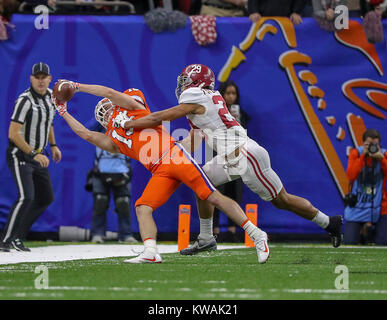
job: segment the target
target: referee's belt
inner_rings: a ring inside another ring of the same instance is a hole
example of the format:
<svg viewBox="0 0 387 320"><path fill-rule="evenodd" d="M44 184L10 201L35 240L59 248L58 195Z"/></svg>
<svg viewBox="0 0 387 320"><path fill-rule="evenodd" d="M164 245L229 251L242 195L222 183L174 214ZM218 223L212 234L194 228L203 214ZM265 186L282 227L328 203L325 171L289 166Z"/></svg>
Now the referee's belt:
<svg viewBox="0 0 387 320"><path fill-rule="evenodd" d="M228 5L224 4L226 5L215 4L210 2L204 2L203 5L215 7L217 8L229 10L236 9L242 10L241 8L237 6L232 4Z"/></svg>

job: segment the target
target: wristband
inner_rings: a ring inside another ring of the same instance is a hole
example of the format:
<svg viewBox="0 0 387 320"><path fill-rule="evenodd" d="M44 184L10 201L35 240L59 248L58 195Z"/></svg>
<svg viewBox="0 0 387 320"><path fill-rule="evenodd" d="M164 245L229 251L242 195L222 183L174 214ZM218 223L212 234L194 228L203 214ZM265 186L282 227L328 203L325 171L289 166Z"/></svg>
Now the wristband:
<svg viewBox="0 0 387 320"><path fill-rule="evenodd" d="M50 144L50 147L57 147L57 144Z"/></svg>
<svg viewBox="0 0 387 320"><path fill-rule="evenodd" d="M77 82L73 82L74 88L76 92L79 92L80 91L79 87L80 85L81 84Z"/></svg>

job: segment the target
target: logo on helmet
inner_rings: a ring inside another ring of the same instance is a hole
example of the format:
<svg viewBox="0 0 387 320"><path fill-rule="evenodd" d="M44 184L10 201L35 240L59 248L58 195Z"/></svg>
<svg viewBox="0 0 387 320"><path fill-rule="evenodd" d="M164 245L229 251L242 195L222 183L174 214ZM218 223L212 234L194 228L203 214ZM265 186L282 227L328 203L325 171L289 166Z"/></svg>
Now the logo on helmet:
<svg viewBox="0 0 387 320"><path fill-rule="evenodd" d="M214 74L210 68L204 65L200 64L193 64L184 68L180 75L178 76L177 81L177 86L175 92L178 100L183 91L191 87L206 88L213 90L215 85L215 78Z"/></svg>

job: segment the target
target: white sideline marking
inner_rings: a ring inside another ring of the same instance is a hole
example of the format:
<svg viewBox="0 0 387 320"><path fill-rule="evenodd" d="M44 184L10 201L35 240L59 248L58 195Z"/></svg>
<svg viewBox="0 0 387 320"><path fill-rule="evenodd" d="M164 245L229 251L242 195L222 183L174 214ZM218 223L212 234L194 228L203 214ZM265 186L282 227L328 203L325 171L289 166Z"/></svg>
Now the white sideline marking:
<svg viewBox="0 0 387 320"><path fill-rule="evenodd" d="M114 257L126 257L137 256L143 249L143 245L122 245L99 244L88 244L84 245L63 245L39 247L31 248L31 252L23 252L12 250L9 252L0 252L0 265L34 262L51 262L77 260L96 259ZM159 254L174 253L178 252L176 243L172 245L158 245ZM243 246L226 246L218 245L218 249L229 249L246 248Z"/></svg>
<svg viewBox="0 0 387 320"><path fill-rule="evenodd" d="M115 257L130 257L138 255L143 249L143 245L106 244L87 244L83 245L60 245L31 248L31 252L21 252L13 250L10 252L0 252L0 265L34 262L52 262L61 261L82 260ZM276 248L322 248L336 250L334 253L344 252L341 249L363 249L370 250L379 249L386 250L387 246L341 246L340 248L334 249L329 245L276 245L274 244L269 247ZM161 254L178 252L176 244L167 245L159 244L158 249ZM231 249L243 249L247 247L241 245L218 245L218 250Z"/></svg>
<svg viewBox="0 0 387 320"><path fill-rule="evenodd" d="M44 291L60 291L58 290L67 291L95 291L99 290L104 291L133 291L137 292L141 290L144 291L151 291L154 289L150 287L145 288L135 287L126 288L128 287L114 287L102 288L83 286L50 286L47 288L41 290ZM37 289L31 286L23 287L9 287L1 286L0 290L9 290L10 288L13 290L25 290L29 291L31 290L35 290Z"/></svg>

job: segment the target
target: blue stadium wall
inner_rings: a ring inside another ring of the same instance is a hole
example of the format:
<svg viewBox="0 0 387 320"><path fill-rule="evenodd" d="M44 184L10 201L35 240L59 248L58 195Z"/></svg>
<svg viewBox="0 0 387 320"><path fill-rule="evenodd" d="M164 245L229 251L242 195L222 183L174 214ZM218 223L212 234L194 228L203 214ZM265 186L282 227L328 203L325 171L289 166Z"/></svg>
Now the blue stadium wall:
<svg viewBox="0 0 387 320"><path fill-rule="evenodd" d="M377 128L386 141L386 76L383 68L387 67L386 42L364 47L364 41L357 44L345 43L333 34L321 30L312 18L306 18L301 26L283 28L285 23L269 19L259 29L259 39L255 35L257 31L247 18L217 18L217 43L204 47L199 46L194 40L188 19L186 27L175 32L152 33L141 16L50 16L49 29L35 30L33 15L13 15L13 22L17 27L10 40L0 43L0 68L1 72L0 99L1 110L0 125L0 227L4 224L10 208L18 193L5 160L9 122L16 97L29 86L29 77L32 64L41 61L50 64L53 77L51 88L57 79L64 78L92 84L100 84L123 90L132 87L142 89L153 112L177 104L174 92L177 76L187 64L198 63L209 65L217 76L233 80L240 86L242 107L251 117L248 127L248 135L268 150L272 166L281 178L287 191L305 197L328 215L343 214L342 196L346 189L343 175L347 162L347 148L355 145L353 132L357 127L348 120L351 113L368 128ZM84 190L87 172L93 165L94 147L77 137L58 115L54 122L57 142L64 156L60 164L51 163L49 168L55 192L55 201L34 225L31 231L44 232L56 232L61 225L90 228L92 209L92 196ZM271 233L322 233L316 225L302 219L291 213L275 209L270 203L266 203L245 187L242 206L248 203L258 203L259 226ZM154 214L160 232L176 232L178 221L177 209L179 204L192 204L194 209L191 218L191 231L197 233L199 229L194 195L187 187L181 186L168 202ZM97 97L81 93L75 96L69 105L69 109L82 123L91 123ZM132 187L132 207L133 231L138 232L138 227L133 205L142 192L151 175L138 163L132 161L133 174ZM355 82L353 92L363 103L345 95L343 84ZM293 56L297 59L307 58L308 62L296 62L293 67L284 68L283 58ZM117 216L110 211L108 218L108 230L117 231ZM184 118L171 123L171 131L180 128L188 129L188 124ZM302 70L316 78L312 83L295 79L301 77ZM377 89L379 98L373 101L367 93L371 89ZM360 24L355 19L354 24L360 27L359 38L364 37ZM387 34L387 21L384 21L384 33ZM367 78L371 83L362 83ZM221 223L226 221L222 215Z"/></svg>

